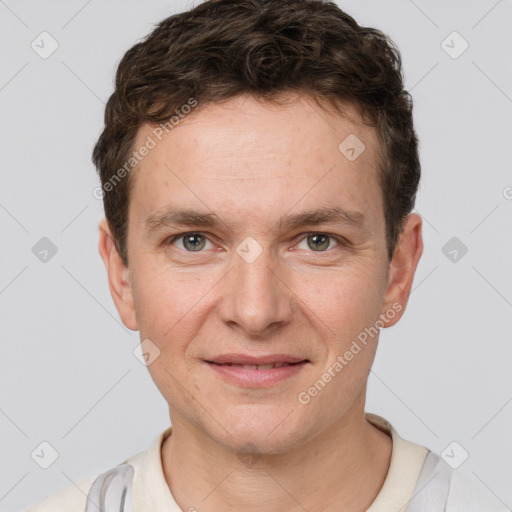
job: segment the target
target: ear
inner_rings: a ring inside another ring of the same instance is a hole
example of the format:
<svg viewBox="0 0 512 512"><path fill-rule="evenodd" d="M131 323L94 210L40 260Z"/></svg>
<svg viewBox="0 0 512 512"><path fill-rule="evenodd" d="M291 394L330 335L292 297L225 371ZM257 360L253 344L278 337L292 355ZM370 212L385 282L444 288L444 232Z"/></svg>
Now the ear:
<svg viewBox="0 0 512 512"><path fill-rule="evenodd" d="M417 214L410 214L404 221L403 230L398 239L389 268L387 288L384 297L383 308L381 312L383 316L384 327L389 327L397 323L403 314L405 310L409 297L415 273L418 263L423 251L422 228L422 218ZM391 311L395 312L391 318Z"/></svg>
<svg viewBox="0 0 512 512"><path fill-rule="evenodd" d="M99 251L107 271L110 292L123 324L128 328L135 331L138 327L135 313L133 293L129 270L122 260L116 248L112 233L105 217L99 222Z"/></svg>

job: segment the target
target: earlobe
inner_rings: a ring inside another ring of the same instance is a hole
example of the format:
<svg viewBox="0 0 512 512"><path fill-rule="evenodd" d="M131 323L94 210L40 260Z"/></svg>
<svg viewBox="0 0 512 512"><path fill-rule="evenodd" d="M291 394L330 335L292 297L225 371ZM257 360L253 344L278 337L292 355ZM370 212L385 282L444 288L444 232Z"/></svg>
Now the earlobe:
<svg viewBox="0 0 512 512"><path fill-rule="evenodd" d="M99 231L99 242L98 249L107 271L108 280L110 292L117 310L124 325L131 330L138 330L138 326L135 313L133 291L129 270L123 262L118 252L114 242L112 233L107 221L104 217L98 225Z"/></svg>
<svg viewBox="0 0 512 512"><path fill-rule="evenodd" d="M403 230L397 243L389 269L387 289L384 298L382 314L386 317L385 327L389 327L397 323L403 314L407 304L411 290L414 277L418 263L423 251L422 228L422 218L417 214L410 214L404 221ZM392 315L387 315L392 309L395 313Z"/></svg>

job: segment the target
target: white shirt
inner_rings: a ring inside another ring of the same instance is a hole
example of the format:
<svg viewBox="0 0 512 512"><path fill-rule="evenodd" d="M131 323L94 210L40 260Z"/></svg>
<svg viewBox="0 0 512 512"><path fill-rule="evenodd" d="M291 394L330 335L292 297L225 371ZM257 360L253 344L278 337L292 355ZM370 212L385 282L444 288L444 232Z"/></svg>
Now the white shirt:
<svg viewBox="0 0 512 512"><path fill-rule="evenodd" d="M392 437L392 451L390 465L385 481L379 493L366 512L510 512L494 497L476 489L470 479L463 474L454 470L440 457L423 446L401 438L391 424L381 417L367 412L365 418ZM108 477L97 480L96 487L103 482L110 485L108 492L104 493L106 510L133 512L183 512L177 504L165 480L161 457L161 447L164 439L172 434L172 426L160 433L150 448L131 457L116 467L117 477L113 478L114 471L109 472ZM91 510L99 512L97 506L100 502L100 491L95 495L93 484L100 475L96 474L47 497L36 506L26 512L86 512L87 501ZM124 509L119 506L120 499L125 501Z"/></svg>

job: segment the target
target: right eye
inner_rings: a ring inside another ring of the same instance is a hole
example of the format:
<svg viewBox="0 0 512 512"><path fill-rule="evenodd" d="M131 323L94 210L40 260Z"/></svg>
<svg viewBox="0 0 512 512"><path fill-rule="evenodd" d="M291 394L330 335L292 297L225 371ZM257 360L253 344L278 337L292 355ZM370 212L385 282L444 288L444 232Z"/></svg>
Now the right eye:
<svg viewBox="0 0 512 512"><path fill-rule="evenodd" d="M188 252L201 252L205 246L207 241L211 243L211 241L201 233L197 232L185 232L187 233L182 233L171 238L167 243L172 244L181 239L181 248Z"/></svg>

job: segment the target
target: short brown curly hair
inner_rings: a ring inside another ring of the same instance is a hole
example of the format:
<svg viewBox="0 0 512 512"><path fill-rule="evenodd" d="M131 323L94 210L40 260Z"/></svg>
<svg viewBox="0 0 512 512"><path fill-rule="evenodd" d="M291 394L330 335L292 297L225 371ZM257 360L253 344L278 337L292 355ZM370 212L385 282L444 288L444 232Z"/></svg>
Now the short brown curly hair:
<svg viewBox="0 0 512 512"><path fill-rule="evenodd" d="M201 105L225 100L247 93L270 102L282 93L298 92L336 104L339 100L353 104L369 126L376 127L380 146L379 179L384 201L388 258L392 258L404 219L413 209L420 176L418 145L412 117L412 97L404 88L400 52L390 38L379 30L361 26L333 2L317 0L208 0L188 11L173 15L160 22L149 35L126 52L117 69L114 91L106 105L103 131L94 147L92 159L101 178L105 215L113 234L116 247L124 263L128 265L127 245L128 211L131 176L112 181L130 158L138 129L145 123L164 123L192 98Z"/></svg>

